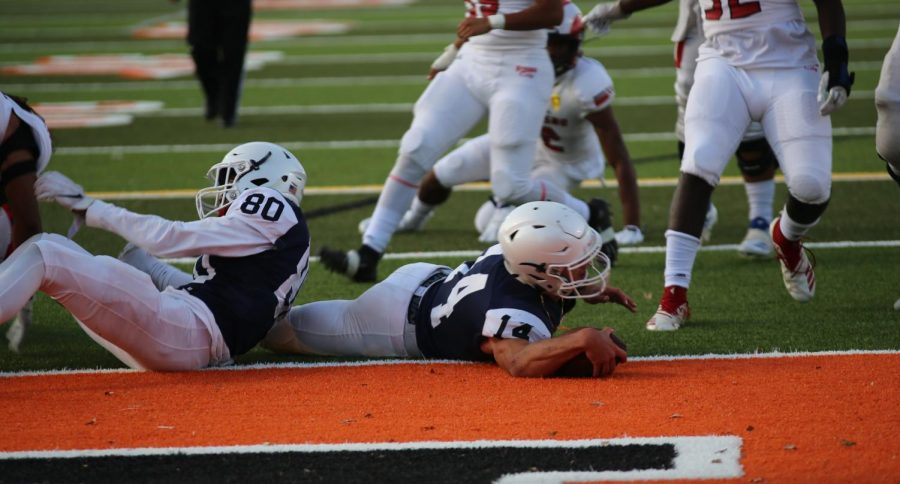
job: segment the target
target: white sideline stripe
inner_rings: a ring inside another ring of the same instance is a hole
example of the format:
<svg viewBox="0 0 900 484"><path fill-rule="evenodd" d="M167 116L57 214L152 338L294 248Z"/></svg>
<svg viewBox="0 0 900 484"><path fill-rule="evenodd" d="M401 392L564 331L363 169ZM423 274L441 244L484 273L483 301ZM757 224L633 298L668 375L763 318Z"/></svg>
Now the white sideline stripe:
<svg viewBox="0 0 900 484"><path fill-rule="evenodd" d="M276 369L352 368L356 367L402 365L474 365L493 366L488 363L453 360L397 359L375 359L355 361L263 363L208 368L197 371L250 371ZM629 362L652 361L730 360L793 358L831 356L880 355L900 355L900 349L883 349L881 350L832 350L808 352L800 351L752 353L685 355L629 356ZM124 368L113 369L69 369L38 371L32 370L13 372L0 372L0 378L46 377L50 376L98 374L142 373L144 371Z"/></svg>
<svg viewBox="0 0 900 484"><path fill-rule="evenodd" d="M4 85L6 91L44 92L93 92L97 91L112 92L158 90L197 90L197 83L193 80L173 80L169 81L133 81L111 82L43 83L36 82ZM349 76L294 78L249 79L244 81L245 88L277 88L351 86L402 85L425 85L427 81L423 71L423 75L387 76ZM674 77L674 69L670 67L651 67L649 68L634 68L612 69L608 71L612 79L637 78ZM881 62L853 62L853 71L881 71ZM371 62L398 62L395 60L383 61L376 57L366 57ZM859 91L853 91L850 100L856 98ZM429 55L426 61L431 62L433 55ZM247 108L242 108L241 113ZM11 63L0 63L2 65Z"/></svg>
<svg viewBox="0 0 900 484"><path fill-rule="evenodd" d="M589 472L524 473L504 476L496 482L525 482L560 483L572 476L577 480L614 479L618 480L735 478L743 476L743 469L740 463L742 441L740 437L728 435L709 435L703 436L653 437L629 437L602 439L558 440L499 440L392 442L325 444L259 444L255 445L98 449L0 452L0 460L96 458L119 457L193 455L309 453L320 452L382 452L415 450L512 448L516 449L555 448L578 448L638 445L674 445L676 456L671 469Z"/></svg>
<svg viewBox="0 0 900 484"><path fill-rule="evenodd" d="M390 260L428 260L442 258L470 258L479 256L484 251L476 250L459 250L455 251L426 251L391 253L383 254L383 259ZM900 247L900 240L882 240L880 241L845 241L823 242L804 242L804 246L811 249L845 249L868 248L887 248ZM647 247L619 247L619 253L628 254L652 254L665 253L666 246L649 246ZM739 244L719 244L717 245L703 245L699 250L703 252L718 252L737 251ZM163 259L166 262L172 264L192 264L196 261L195 257ZM319 256L311 256L309 260L313 262L319 262Z"/></svg>
<svg viewBox="0 0 900 484"><path fill-rule="evenodd" d="M62 147L54 152L54 156L107 154L111 155L134 154L223 152L229 151L235 145L220 143L213 144L142 145L87 146L81 147ZM294 141L278 143L290 150L339 150L352 149L395 148L399 146L399 139L388 139L384 140L344 140L322 141ZM674 132L666 131L664 132L632 133L624 135L624 140L628 142L651 141L674 141L676 137ZM836 137L874 135L876 127L840 127L832 129L832 135Z"/></svg>
<svg viewBox="0 0 900 484"><path fill-rule="evenodd" d="M241 108L240 112L242 116L251 115L311 114L383 113L412 112L415 103L363 103L358 104L334 104L271 106L253 106ZM676 104L674 95L666 95L662 96L639 96L615 97L614 106L664 106ZM199 116L204 112L202 108L166 108L160 110L141 113L140 117L190 117ZM874 91L854 91L851 100L869 100L874 99Z"/></svg>
<svg viewBox="0 0 900 484"><path fill-rule="evenodd" d="M189 189L176 189L174 190L162 190L111 192L92 191L87 194L93 197L108 200L145 200L168 199L194 199L197 190ZM382 185L368 185L344 186L330 186L308 187L304 190L304 195L310 196L321 195L341 195L378 194L382 189ZM832 182L853 182L886 181L891 179L886 173L878 172L850 172L832 174ZM678 179L673 177L639 178L638 183L640 187L673 187L677 185ZM453 188L458 191L490 191L490 184L486 182L472 182ZM597 180L587 180L581 184L581 188L617 187L619 183L615 180L601 182ZM719 185L736 185L743 184L743 179L736 176L725 176L720 179ZM784 183L783 175L778 175L775 182Z"/></svg>

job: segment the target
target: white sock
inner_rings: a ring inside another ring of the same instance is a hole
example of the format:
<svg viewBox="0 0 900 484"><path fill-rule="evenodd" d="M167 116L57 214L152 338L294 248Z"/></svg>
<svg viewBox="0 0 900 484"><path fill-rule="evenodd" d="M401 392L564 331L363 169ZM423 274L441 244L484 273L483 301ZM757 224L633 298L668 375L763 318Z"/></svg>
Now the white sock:
<svg viewBox="0 0 900 484"><path fill-rule="evenodd" d="M787 240L795 241L801 238L814 226L819 222L817 220L810 224L801 224L791 219L787 212L786 208L781 211L780 228L782 233Z"/></svg>
<svg viewBox="0 0 900 484"><path fill-rule="evenodd" d="M578 198L574 197L570 194L566 193L565 198L563 203L577 212L586 220L588 220L590 216L590 213L588 204L582 200Z"/></svg>
<svg viewBox="0 0 900 484"><path fill-rule="evenodd" d="M664 273L665 281L665 287L672 286L680 286L685 288L689 288L691 278L692 268L698 251L701 245L701 240L688 234L671 230L665 231L666 243L666 264Z"/></svg>
<svg viewBox="0 0 900 484"><path fill-rule="evenodd" d="M409 212L415 217L417 221L427 216L434 210L435 206L426 203L422 201L416 196L412 202Z"/></svg>
<svg viewBox="0 0 900 484"><path fill-rule="evenodd" d="M13 318L28 302L32 296L36 293L43 281L45 267L40 250L32 243L26 242L9 256L0 266L0 322L4 322Z"/></svg>
<svg viewBox="0 0 900 484"><path fill-rule="evenodd" d="M363 243L383 254L403 215L410 206L417 193L417 185L390 175L386 181L369 224L363 237Z"/></svg>
<svg viewBox="0 0 900 484"><path fill-rule="evenodd" d="M773 218L773 203L775 192L775 181L772 179L758 182L745 183L745 189L747 196L749 208L749 220L751 221L757 218L763 218L766 222L770 222Z"/></svg>

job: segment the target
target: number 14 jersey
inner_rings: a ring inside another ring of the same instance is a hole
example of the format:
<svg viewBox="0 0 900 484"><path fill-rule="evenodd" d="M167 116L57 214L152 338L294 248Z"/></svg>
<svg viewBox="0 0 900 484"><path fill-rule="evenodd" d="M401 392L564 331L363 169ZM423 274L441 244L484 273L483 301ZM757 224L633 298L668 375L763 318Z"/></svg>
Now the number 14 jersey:
<svg viewBox="0 0 900 484"><path fill-rule="evenodd" d="M538 289L520 282L505 267L500 246L495 245L483 253L477 260L463 263L439 283L434 284L424 295L415 317L417 344L425 357L485 361L492 358L481 351L480 344L483 338L519 338L532 342L550 338L559 325L565 313L574 306L574 302L565 303L549 298Z"/></svg>

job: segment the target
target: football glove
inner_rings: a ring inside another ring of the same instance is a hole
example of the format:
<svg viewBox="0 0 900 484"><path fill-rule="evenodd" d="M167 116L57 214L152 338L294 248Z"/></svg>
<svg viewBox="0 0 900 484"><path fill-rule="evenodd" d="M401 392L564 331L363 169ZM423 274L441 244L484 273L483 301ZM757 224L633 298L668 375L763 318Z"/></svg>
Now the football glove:
<svg viewBox="0 0 900 484"><path fill-rule="evenodd" d="M846 40L841 36L834 35L824 40L822 45L824 60L824 66L819 85L818 100L820 114L824 116L832 114L846 103L855 79L855 73L848 72L848 63L849 55Z"/></svg>
<svg viewBox="0 0 900 484"><path fill-rule="evenodd" d="M52 171L42 174L34 184L36 198L40 200L51 200L68 209L73 211L78 210L85 210L94 202L93 198L86 195L83 188L67 177L59 172Z"/></svg>
<svg viewBox="0 0 900 484"><path fill-rule="evenodd" d="M631 14L624 13L621 8L620 2L607 2L605 3L600 3L590 10L588 14L584 17L584 21L592 32L596 35L604 35L608 33L612 22L618 20L628 18Z"/></svg>
<svg viewBox="0 0 900 484"><path fill-rule="evenodd" d="M446 70L450 66L457 56L458 49L454 43L450 43L444 50L435 60L431 65L431 69L438 72Z"/></svg>

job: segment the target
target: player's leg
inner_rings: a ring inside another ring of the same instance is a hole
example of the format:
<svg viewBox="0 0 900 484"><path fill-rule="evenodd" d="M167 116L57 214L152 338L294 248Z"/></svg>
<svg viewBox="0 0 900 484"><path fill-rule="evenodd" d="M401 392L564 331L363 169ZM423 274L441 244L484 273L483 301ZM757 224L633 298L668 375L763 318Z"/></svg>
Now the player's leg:
<svg viewBox="0 0 900 484"><path fill-rule="evenodd" d="M694 92L703 95L691 95L688 101L685 119L686 148L681 168L681 176L670 207L669 228L666 233L666 246L665 287L657 313L647 322L647 330L675 330L690 316L687 301L687 290L690 286L693 264L700 246L705 215L708 209L713 189L718 184L720 176L750 122L750 115L740 84L745 82L743 74L721 60L711 59L699 64L695 74Z"/></svg>
<svg viewBox="0 0 900 484"><path fill-rule="evenodd" d="M7 313L16 311L35 291L41 290L65 307L77 319L99 337L125 352L143 368L157 370L185 370L205 367L211 362L228 358L228 351L208 309L198 300L194 306L183 297L157 291L147 275L121 262L106 256L93 256L70 240L56 234L41 234L27 240L0 268L0 317L8 317Z"/></svg>
<svg viewBox="0 0 900 484"><path fill-rule="evenodd" d="M445 202L450 195L453 187L471 182L488 180L490 173L490 140L488 135L483 135L470 140L441 158L423 179L416 197L401 221L401 225L420 230L432 215L435 207Z"/></svg>
<svg viewBox="0 0 900 484"><path fill-rule="evenodd" d="M143 249L128 242L117 258L121 261L149 275L154 284L160 292L169 287L178 288L192 281L193 279L192 275L162 261L148 253Z"/></svg>
<svg viewBox="0 0 900 484"><path fill-rule="evenodd" d="M246 55L251 12L251 0L230 0L226 2L219 2L221 25L220 49L222 118L224 127L234 126L237 120L237 114L244 75L244 63Z"/></svg>
<svg viewBox="0 0 900 484"><path fill-rule="evenodd" d="M748 202L748 228L744 238L738 247L738 253L744 257L764 259L771 258L774 251L768 229L772 219L775 189L774 175L778 163L773 151L766 140L760 124L753 122L735 154L743 179Z"/></svg>
<svg viewBox="0 0 900 484"><path fill-rule="evenodd" d="M694 75L697 65L698 50L704 39L702 35L694 35L676 43L674 51L674 57L676 72L674 87L677 109L675 132L677 139L677 150L679 164L683 158L685 147L685 113L689 94L694 84ZM712 231L718 220L718 213L716 207L710 202L705 216L701 239L707 243L711 238Z"/></svg>
<svg viewBox="0 0 900 484"><path fill-rule="evenodd" d="M415 325L408 322L408 313L412 297L425 281L442 267L425 263L417 263L403 266L354 300L320 301L293 307L289 314L289 323L294 335L285 332L267 335L264 345L275 351L338 356L398 356L402 357L421 356L415 343Z"/></svg>
<svg viewBox="0 0 900 484"><path fill-rule="evenodd" d="M397 159L385 183L359 249L347 252L325 248L320 252L323 264L331 271L342 273L358 282L371 282L377 278L377 263L384 252L403 215L415 198L419 182L440 156L448 150L486 114L486 106L469 91L464 76L466 69L472 69L466 57L458 60L432 81L416 103L412 125L403 136Z"/></svg>
<svg viewBox="0 0 900 484"><path fill-rule="evenodd" d="M513 205L539 200L565 201L566 192L560 188L531 178L536 149L553 85L553 69L548 57L544 55L503 56L504 67L496 89L491 96L488 129L491 144L490 149L491 170L490 179L493 196L499 207L494 213L485 230L478 239L483 242L492 243L497 241L497 230L505 217L512 209ZM521 65L537 67L533 73L524 76L521 71Z"/></svg>
<svg viewBox="0 0 900 484"><path fill-rule="evenodd" d="M819 115L817 100L817 73L801 69L792 69L767 73L771 100L762 120L767 138L779 161L789 193L787 202L779 217L774 220L771 226L772 239L781 265L785 284L792 297L799 301L807 301L813 297L815 290L815 279L812 267L803 249L801 240L812 227L817 224L830 199L832 157L831 117Z"/></svg>
<svg viewBox="0 0 900 484"><path fill-rule="evenodd" d="M188 33L187 40L190 47L190 53L195 65L195 75L199 81L205 97L205 119L211 120L221 115L219 68L218 59L218 51L215 41L216 36L215 27L215 11L218 0L188 0Z"/></svg>
<svg viewBox="0 0 900 484"><path fill-rule="evenodd" d="M887 162L887 170L891 177L900 185L900 30L898 30L896 37L884 60L878 84L875 91L875 102L878 115L877 119L875 140L877 154Z"/></svg>

